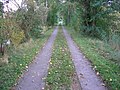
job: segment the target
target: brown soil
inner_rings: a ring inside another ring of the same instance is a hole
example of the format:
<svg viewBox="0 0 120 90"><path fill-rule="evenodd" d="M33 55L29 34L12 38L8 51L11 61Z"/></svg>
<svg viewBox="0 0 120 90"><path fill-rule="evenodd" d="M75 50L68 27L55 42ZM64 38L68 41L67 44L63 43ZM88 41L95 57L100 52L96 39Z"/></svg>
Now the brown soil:
<svg viewBox="0 0 120 90"><path fill-rule="evenodd" d="M80 84L79 80L77 76L77 73L74 73L72 82L71 89L72 90L82 90Z"/></svg>

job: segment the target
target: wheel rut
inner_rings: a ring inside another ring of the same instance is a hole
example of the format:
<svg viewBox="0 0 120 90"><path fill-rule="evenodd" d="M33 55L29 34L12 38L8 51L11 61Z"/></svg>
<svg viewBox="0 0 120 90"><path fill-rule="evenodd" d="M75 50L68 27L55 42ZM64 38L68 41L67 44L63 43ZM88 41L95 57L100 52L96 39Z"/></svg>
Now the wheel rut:
<svg viewBox="0 0 120 90"><path fill-rule="evenodd" d="M78 76L79 81L81 85L82 90L106 90L108 89L104 86L102 85L104 85L102 79L96 75L94 71L92 70L92 66L90 62L89 62L78 48L77 46L72 39L68 33L63 26L63 32L68 44L68 46L70 50L72 59L75 66L76 72Z"/></svg>
<svg viewBox="0 0 120 90"><path fill-rule="evenodd" d="M36 59L34 60L32 64L29 65L28 69L23 75L18 82L18 83L15 88L14 90L42 90L44 88L45 84L44 78L48 75L47 74L49 66L49 61L51 57L52 51L52 47L55 39L57 35L58 29L58 27L56 27L50 38L49 38L47 42L41 51L38 55Z"/></svg>

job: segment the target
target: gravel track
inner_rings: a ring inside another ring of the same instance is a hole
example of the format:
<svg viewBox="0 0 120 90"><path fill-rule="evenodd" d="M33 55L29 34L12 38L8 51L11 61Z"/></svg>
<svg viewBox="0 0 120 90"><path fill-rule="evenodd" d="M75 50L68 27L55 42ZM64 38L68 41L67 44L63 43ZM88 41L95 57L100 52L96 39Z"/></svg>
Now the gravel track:
<svg viewBox="0 0 120 90"><path fill-rule="evenodd" d="M98 76L96 75L92 68L91 64L85 57L74 42L71 37L65 29L63 26L63 32L68 44L68 46L70 50L72 59L74 63L77 75L78 75L79 81L81 85L82 90L106 90L108 89L104 86L102 85L104 85L102 79Z"/></svg>
<svg viewBox="0 0 120 90"><path fill-rule="evenodd" d="M47 74L49 66L49 61L51 57L52 51L52 47L55 39L57 35L58 29L58 28L57 26L49 39L41 51L38 55L36 59L34 60L32 64L30 64L28 69L23 75L18 82L17 87L16 85L15 90L42 90L44 88L45 84L44 78L48 75Z"/></svg>

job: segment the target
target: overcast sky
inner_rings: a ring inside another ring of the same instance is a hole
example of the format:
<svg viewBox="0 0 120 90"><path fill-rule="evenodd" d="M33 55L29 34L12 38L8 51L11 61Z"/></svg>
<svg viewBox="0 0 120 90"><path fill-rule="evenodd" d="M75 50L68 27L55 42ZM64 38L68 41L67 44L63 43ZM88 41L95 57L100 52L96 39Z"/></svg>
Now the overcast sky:
<svg viewBox="0 0 120 90"><path fill-rule="evenodd" d="M1 1L5 4L4 5L4 11L7 11L7 9L6 5L9 5L7 6L13 10L17 10L18 9L13 3L15 2L9 1L9 3L7 4L4 3L6 0L0 0ZM20 4L22 0L15 0Z"/></svg>

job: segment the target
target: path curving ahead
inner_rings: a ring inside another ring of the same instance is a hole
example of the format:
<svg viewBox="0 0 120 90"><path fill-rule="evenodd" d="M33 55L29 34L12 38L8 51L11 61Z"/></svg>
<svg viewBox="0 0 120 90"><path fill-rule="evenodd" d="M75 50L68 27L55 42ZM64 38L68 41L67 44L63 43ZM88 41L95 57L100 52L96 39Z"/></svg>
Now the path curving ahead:
<svg viewBox="0 0 120 90"><path fill-rule="evenodd" d="M101 85L103 85L102 79L101 81L100 77L98 77L92 69L91 67L91 63L87 60L78 48L77 46L72 39L68 33L63 26L63 32L68 44L68 46L70 50L73 62L74 62L75 67L77 75L78 75L79 81L81 85L82 90L107 90L107 88Z"/></svg>
<svg viewBox="0 0 120 90"><path fill-rule="evenodd" d="M45 85L44 78L45 77L47 76L48 69L49 65L49 61L51 57L52 51L52 47L58 31L58 27L57 26L51 36L42 50L38 55L37 57L31 65L29 66L28 71L26 71L22 78L19 80L18 84L15 88L15 90L42 90L42 87L43 89Z"/></svg>

